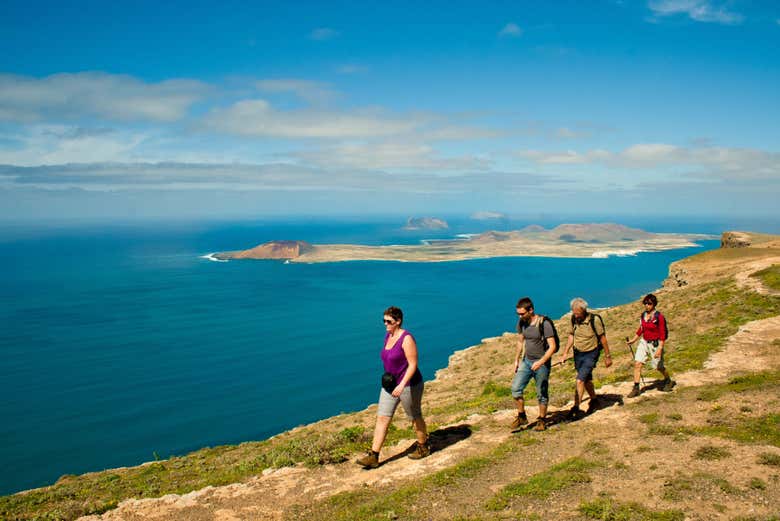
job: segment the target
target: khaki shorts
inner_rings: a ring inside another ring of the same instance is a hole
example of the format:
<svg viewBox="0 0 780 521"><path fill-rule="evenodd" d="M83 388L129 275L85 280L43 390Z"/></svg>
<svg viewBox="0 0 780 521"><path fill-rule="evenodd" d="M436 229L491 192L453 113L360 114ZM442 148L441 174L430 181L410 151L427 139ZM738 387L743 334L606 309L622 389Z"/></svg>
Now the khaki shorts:
<svg viewBox="0 0 780 521"><path fill-rule="evenodd" d="M647 341L643 338L641 338L637 347L635 357L635 361L644 364L649 357L653 369L662 370L664 369L663 351L660 358L655 358L655 354L659 347L655 347L652 343Z"/></svg>

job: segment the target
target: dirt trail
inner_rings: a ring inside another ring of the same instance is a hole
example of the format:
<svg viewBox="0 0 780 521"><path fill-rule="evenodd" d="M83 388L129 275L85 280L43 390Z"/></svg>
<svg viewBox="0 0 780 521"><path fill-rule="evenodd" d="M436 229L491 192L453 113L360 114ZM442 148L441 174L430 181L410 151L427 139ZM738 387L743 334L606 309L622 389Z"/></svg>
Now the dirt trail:
<svg viewBox="0 0 780 521"><path fill-rule="evenodd" d="M376 470L366 471L350 462L313 469L301 467L287 468L267 472L246 482L219 487L210 487L184 495L169 495L162 498L124 501L116 509L99 516L82 517L81 521L148 520L211 520L220 521L281 519L291 506L319 500L340 492L420 477L453 465L467 457L481 453L513 436L506 427L515 412L511 410L503 410L490 415L472 415L460 423L478 427L469 435L419 461L408 460L403 454L413 441L408 440L383 450L382 459L391 459ZM679 388L683 388L726 381L730 375L743 372L755 372L780 366L779 350L765 348L775 340L780 339L780 316L747 323L730 339L723 350L712 355L701 370L675 375ZM652 469L658 456L652 447L645 452L634 455L632 449L650 443L637 428L636 415L625 408L612 406L601 410L575 423L552 428L543 435L555 436L556 429L563 436L572 437L571 429L581 429L583 434L604 432L606 425L611 438L620 440L613 450L625 450L627 454L615 455L621 458L631 453L635 467ZM690 461L691 446L680 445L665 448L663 468L624 476L610 487L617 499L634 500L635 490L662 490L671 472L695 469L700 464ZM671 402L676 393L667 394L656 390L649 390L637 398L625 402ZM625 396L630 390L630 382L600 387L599 394ZM739 462L751 459L750 449L733 442L724 441ZM728 460L721 465L709 465L707 471L729 476L735 473ZM537 411L529 406L529 417L534 418ZM487 489L494 489L502 483L486 484ZM689 414L706 414L707 410L702 409ZM606 481L593 487L607 487Z"/></svg>

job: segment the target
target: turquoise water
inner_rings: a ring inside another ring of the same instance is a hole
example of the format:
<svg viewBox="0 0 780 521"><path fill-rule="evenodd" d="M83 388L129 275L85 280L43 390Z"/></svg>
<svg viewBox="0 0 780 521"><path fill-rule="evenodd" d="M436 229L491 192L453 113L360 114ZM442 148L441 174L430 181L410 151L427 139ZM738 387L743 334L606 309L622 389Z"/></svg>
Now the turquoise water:
<svg viewBox="0 0 780 521"><path fill-rule="evenodd" d="M482 230L476 223L463 221L448 232L401 232L396 223L312 222L292 223L232 223L74 227L60 229L6 228L0 242L0 316L4 322L0 331L0 467L0 494L52 483L60 476L135 464L208 446L262 439L289 428L339 413L361 409L377 398L383 309L392 304L402 307L420 347L422 373L429 380L453 352L513 328L517 297L531 295L539 312L560 316L573 296L581 295L598 307L627 302L659 286L671 262L702 250L688 249L623 258L585 259L508 258L439 263L350 262L312 265L284 264L276 261L212 262L199 257L209 252L245 248L271 239L301 239L316 242L405 243ZM717 247L717 241L704 241L703 248ZM507 229L528 223L503 223Z"/></svg>

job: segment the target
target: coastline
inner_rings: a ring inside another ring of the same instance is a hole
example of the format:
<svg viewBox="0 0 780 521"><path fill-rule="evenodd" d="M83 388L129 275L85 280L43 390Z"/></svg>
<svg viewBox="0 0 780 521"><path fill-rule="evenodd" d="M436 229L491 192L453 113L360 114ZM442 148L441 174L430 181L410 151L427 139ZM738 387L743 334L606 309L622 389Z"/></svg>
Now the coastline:
<svg viewBox="0 0 780 521"><path fill-rule="evenodd" d="M376 405L372 403L360 410L332 416L276 434L262 441L202 449L184 456L75 476L63 476L55 485L23 491L3 498L9 513L19 512L17 503L37 513L57 507L73 490L88 491L86 509L80 515L94 514L87 519L122 519L127 512L151 511L161 508L183 513L180 509L205 510L218 508L223 493L245 494L243 505L257 505L256 500L247 497L282 481L292 485L302 478L316 484L322 477L334 474L349 476L343 483L349 487L360 485L368 476L348 462L360 447L348 443L335 457L310 464L305 460L289 459L288 451L301 447L318 447L322 440L351 440L362 445L373 424ZM706 363L713 352L719 352L734 332L751 330L740 327L750 321L780 315L780 300L769 295L759 302L754 294L746 295L743 280L734 274L753 274L755 267L780 264L780 245L779 241L764 248L716 249L669 263L658 292L663 294L664 310L675 317L670 365L678 376L693 385L690 371L708 367ZM491 444L508 436L505 425L512 411L511 400L502 390L507 382L506 368L512 355L515 333L483 338L481 343L453 351L444 367L436 371L432 380L426 381L426 420L445 431L453 425L472 424L477 446L489 439ZM408 478L458 463L452 457L470 449L465 441L420 466L394 456L388 459L388 468L371 475L373 484L382 485L382 476L408 472ZM605 315L610 333L616 340L635 327L637 303L633 301L597 310ZM291 487L281 503L265 500L261 503L268 512L284 511L288 506L327 498L331 494L351 490L337 487L313 498ZM551 410L560 410L570 397L571 367L557 370L551 385ZM703 312L697 302L707 296L716 297L725 304L711 328L716 334L697 331L696 326ZM623 393L628 376L624 367L617 366L610 369L599 367L594 376L599 385ZM140 492L132 483L161 473L168 485L151 494ZM204 474L197 483L173 484L168 477L174 478L194 464L201 468L205 462ZM411 435L399 427L386 446L389 455L405 451ZM569 436L593 423L586 421L568 428L565 422L544 436ZM727 328L717 326L732 313L730 306L750 310ZM234 467L244 469L242 474L225 479L222 473ZM269 453L286 457L278 464L267 458ZM104 491L117 486L119 495L105 497ZM603 418L629 408L609 408ZM566 319L564 314L558 321L564 335ZM109 477L112 484L109 489L102 489ZM755 345L766 346L758 337ZM261 465L253 470L249 462Z"/></svg>

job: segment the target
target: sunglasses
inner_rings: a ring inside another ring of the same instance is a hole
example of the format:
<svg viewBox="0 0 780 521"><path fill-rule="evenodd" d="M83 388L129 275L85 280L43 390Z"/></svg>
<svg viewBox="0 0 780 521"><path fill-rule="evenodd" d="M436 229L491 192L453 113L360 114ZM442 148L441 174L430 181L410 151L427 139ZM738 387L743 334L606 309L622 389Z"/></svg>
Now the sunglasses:
<svg viewBox="0 0 780 521"><path fill-rule="evenodd" d="M385 319L382 321L386 324L391 325L396 323L396 321L387 319Z"/></svg>
<svg viewBox="0 0 780 521"><path fill-rule="evenodd" d="M647 305L653 305L653 303L651 302L645 302L642 304Z"/></svg>

